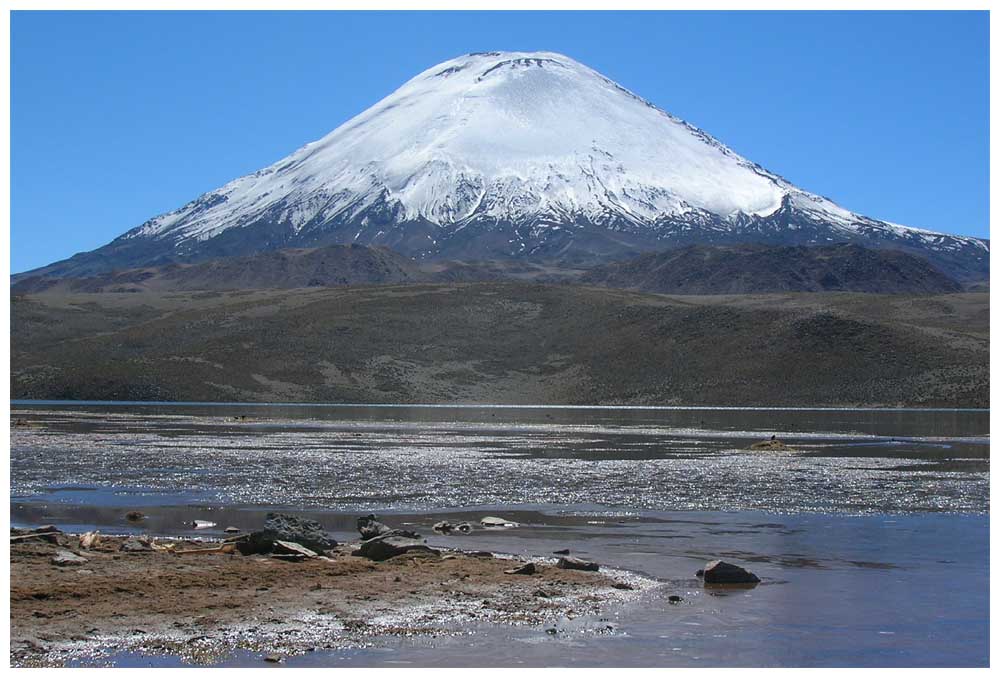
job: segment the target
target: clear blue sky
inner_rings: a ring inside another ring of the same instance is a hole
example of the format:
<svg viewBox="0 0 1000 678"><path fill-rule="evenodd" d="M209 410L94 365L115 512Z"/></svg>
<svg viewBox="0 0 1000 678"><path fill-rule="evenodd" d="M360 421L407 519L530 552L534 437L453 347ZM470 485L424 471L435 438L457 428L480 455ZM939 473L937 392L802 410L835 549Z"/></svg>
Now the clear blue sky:
<svg viewBox="0 0 1000 678"><path fill-rule="evenodd" d="M157 214L176 208L202 193L269 164L341 124L431 65L473 50L548 50L566 53L722 140L736 151L806 189L830 197L849 209L887 220L946 232L988 237L989 25L987 12L830 13L594 12L414 12L264 12L20 12L12 15L11 146L11 272L33 268L103 244Z"/></svg>

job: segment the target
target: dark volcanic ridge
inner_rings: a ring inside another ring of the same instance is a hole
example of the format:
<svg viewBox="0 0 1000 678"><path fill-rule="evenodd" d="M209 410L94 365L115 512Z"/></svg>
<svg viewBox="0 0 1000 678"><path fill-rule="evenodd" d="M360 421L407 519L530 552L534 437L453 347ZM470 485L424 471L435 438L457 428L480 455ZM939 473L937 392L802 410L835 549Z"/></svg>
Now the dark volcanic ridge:
<svg viewBox="0 0 1000 678"><path fill-rule="evenodd" d="M692 246L585 269L563 267L551 262L509 260L478 262L447 261L419 263L385 248L344 245L307 249L289 249L239 257L226 257L199 263L179 263L100 274L79 279L41 276L21 277L11 286L14 294L53 293L114 293L358 286L429 282L492 282L506 280L579 283L672 294L721 294L841 291L899 294L937 294L961 291L962 286L919 257L892 250L871 250L852 244L813 247L721 246Z"/></svg>
<svg viewBox="0 0 1000 678"><path fill-rule="evenodd" d="M178 263L119 271L78 278L35 276L20 278L12 285L12 293L19 294L46 292L101 293L252 289L271 288L278 289L359 285L394 284L427 280L426 276L413 261L385 248L374 248L357 245L345 245L306 249L286 249L239 257L227 257L196 263Z"/></svg>
<svg viewBox="0 0 1000 678"><path fill-rule="evenodd" d="M821 292L830 291L902 294L937 294L961 291L961 285L938 270L921 257L894 250L871 250L852 243L829 246L766 247L757 245L722 247L693 246L661 253L645 254L630 260L596 267L583 275L580 282L652 292L678 294L737 294L783 292Z"/></svg>

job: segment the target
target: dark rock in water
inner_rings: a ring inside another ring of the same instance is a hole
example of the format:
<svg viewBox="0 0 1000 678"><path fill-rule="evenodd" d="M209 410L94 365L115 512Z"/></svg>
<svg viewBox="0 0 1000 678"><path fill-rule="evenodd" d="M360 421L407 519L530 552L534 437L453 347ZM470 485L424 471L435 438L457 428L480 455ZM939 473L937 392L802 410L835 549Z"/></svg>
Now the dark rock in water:
<svg viewBox="0 0 1000 678"><path fill-rule="evenodd" d="M516 527L519 525L515 522L498 517L492 516L485 516L480 521L481 525L486 528L505 528Z"/></svg>
<svg viewBox="0 0 1000 678"><path fill-rule="evenodd" d="M553 553L557 555L569 555L570 553L570 549L562 549L560 550L554 551Z"/></svg>
<svg viewBox="0 0 1000 678"><path fill-rule="evenodd" d="M139 522L145 520L147 516L140 511L134 510L125 514L126 521L135 522Z"/></svg>
<svg viewBox="0 0 1000 678"><path fill-rule="evenodd" d="M559 559L556 565L556 567L563 569L569 569L589 571L599 571L599 564L570 556L564 556Z"/></svg>
<svg viewBox="0 0 1000 678"><path fill-rule="evenodd" d="M440 552L428 546L421 540L393 534L385 534L362 542L360 547L351 554L363 557L376 561L382 561L406 553L419 552L437 556Z"/></svg>
<svg viewBox="0 0 1000 678"><path fill-rule="evenodd" d="M489 551L473 551L465 553L470 557L483 558L494 558L494 554Z"/></svg>
<svg viewBox="0 0 1000 678"><path fill-rule="evenodd" d="M707 584L755 584L760 582L760 578L741 567L719 560L715 560L706 564L703 572L704 582Z"/></svg>
<svg viewBox="0 0 1000 678"><path fill-rule="evenodd" d="M695 576L699 578L703 578L704 576L704 569L700 569L696 571Z"/></svg>
<svg viewBox="0 0 1000 678"><path fill-rule="evenodd" d="M283 661L281 656L275 655L268 655L263 658L265 662L274 663L280 663Z"/></svg>
<svg viewBox="0 0 1000 678"><path fill-rule="evenodd" d="M683 601L683 598L679 596L675 595L672 595L668 597L668 602L671 604L676 604Z"/></svg>
<svg viewBox="0 0 1000 678"><path fill-rule="evenodd" d="M432 528L435 532L447 535L453 531L454 527L452 524L446 521L442 521L435 524Z"/></svg>
<svg viewBox="0 0 1000 678"><path fill-rule="evenodd" d="M399 536L414 539L422 539L420 534L409 530L395 529L389 527L378 520L377 516L371 514L365 517L358 518L357 523L358 530L363 540L369 540L381 536Z"/></svg>
<svg viewBox="0 0 1000 678"><path fill-rule="evenodd" d="M556 628L552 627L545 630L546 634L551 635L555 635L559 632Z"/></svg>
<svg viewBox="0 0 1000 678"><path fill-rule="evenodd" d="M520 575L531 575L535 574L537 570L535 564L531 562L529 562L516 568L505 570L505 574Z"/></svg>
<svg viewBox="0 0 1000 678"><path fill-rule="evenodd" d="M788 450L792 449L773 435L770 439L752 444L750 450Z"/></svg>
<svg viewBox="0 0 1000 678"><path fill-rule="evenodd" d="M236 534L242 531L238 528L234 526L229 526L224 529L224 532L228 534Z"/></svg>
<svg viewBox="0 0 1000 678"><path fill-rule="evenodd" d="M473 527L469 522L464 522L455 526L456 530L462 533L472 533Z"/></svg>
<svg viewBox="0 0 1000 678"><path fill-rule="evenodd" d="M85 558L66 550L59 550L52 556L51 560L52 564L59 566L76 566L83 565L89 561Z"/></svg>
<svg viewBox="0 0 1000 678"><path fill-rule="evenodd" d="M139 538L129 538L120 545L119 551L130 552L140 552L151 551L153 550L148 540L144 540Z"/></svg>

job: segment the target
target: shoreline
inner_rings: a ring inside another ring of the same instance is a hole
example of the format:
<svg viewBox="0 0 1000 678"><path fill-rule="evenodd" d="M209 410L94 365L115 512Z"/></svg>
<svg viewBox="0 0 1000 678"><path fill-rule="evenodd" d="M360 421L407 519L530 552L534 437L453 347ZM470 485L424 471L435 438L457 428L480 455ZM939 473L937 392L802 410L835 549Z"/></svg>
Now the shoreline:
<svg viewBox="0 0 1000 678"><path fill-rule="evenodd" d="M408 553L378 563L350 554L356 544L340 544L329 552L330 558L285 563L273 557L214 553L181 554L158 550L122 551L122 545L133 538L101 535L101 542L90 549L80 548L80 535L60 534L54 544L37 538L11 542L11 666L102 665L116 654L172 655L192 664L211 664L237 651L248 651L272 662L315 651L363 647L384 638L439 637L460 634L484 625L538 626L539 633L556 634L555 627L541 628L559 619L601 614L604 609L637 597L657 582L630 573L602 568L599 572L558 569L550 557L525 559L488 553L441 550L441 556ZM220 544L213 539L155 539L155 545L175 544L180 551ZM62 566L51 563L54 556L62 550L82 556L87 562ZM534 562L534 575L508 573L526 562Z"/></svg>

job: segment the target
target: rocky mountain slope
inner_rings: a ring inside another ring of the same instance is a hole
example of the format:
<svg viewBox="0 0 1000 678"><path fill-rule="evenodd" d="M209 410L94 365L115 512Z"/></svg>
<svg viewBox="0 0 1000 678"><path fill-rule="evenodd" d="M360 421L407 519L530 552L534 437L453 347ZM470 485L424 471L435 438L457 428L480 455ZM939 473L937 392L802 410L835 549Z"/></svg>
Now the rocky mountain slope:
<svg viewBox="0 0 1000 678"><path fill-rule="evenodd" d="M853 243L832 246L796 247L733 246L726 247L694 246L659 253L646 254L631 260L596 267L582 276L581 282L653 292L680 294L736 294L792 291L809 292L837 291L900 294L939 294L959 291L962 286L919 257L898 251L865 249Z"/></svg>
<svg viewBox="0 0 1000 678"><path fill-rule="evenodd" d="M694 246L641 256L588 269L572 269L541 261L517 260L415 262L388 249L351 245L279 250L238 257L226 257L193 264L172 264L104 273L82 278L35 276L21 278L10 287L13 294L120 293L214 290L236 290L385 285L398 283L520 281L575 283L675 294L730 294L798 291L807 292L840 291L899 294L938 294L961 291L962 286L917 256L890 250L870 250L856 245L846 244L822 247Z"/></svg>
<svg viewBox="0 0 1000 678"><path fill-rule="evenodd" d="M359 245L344 245L319 248L277 250L239 257L226 257L193 264L179 263L117 271L80 278L34 276L21 278L13 284L11 290L13 294L48 293L114 293L168 291L227 290L270 288L277 289L389 284L428 280L428 276L411 260L384 248L372 248Z"/></svg>
<svg viewBox="0 0 1000 678"><path fill-rule="evenodd" d="M268 167L210 191L174 211L153 218L105 246L33 272L56 276L88 276L113 270L246 254L283 248L352 243L385 246L414 259L491 260L509 258L592 264L632 254L694 244L765 243L775 245L852 243L919 253L947 274L966 281L988 277L988 246L985 241L910 228L859 215L794 185L741 156L701 130L660 109L597 72L564 55L546 52L487 52L461 56L428 69L358 116Z"/></svg>

